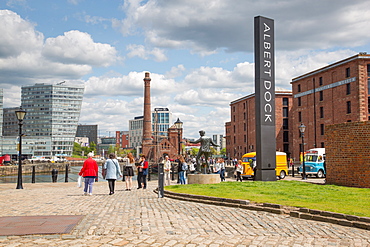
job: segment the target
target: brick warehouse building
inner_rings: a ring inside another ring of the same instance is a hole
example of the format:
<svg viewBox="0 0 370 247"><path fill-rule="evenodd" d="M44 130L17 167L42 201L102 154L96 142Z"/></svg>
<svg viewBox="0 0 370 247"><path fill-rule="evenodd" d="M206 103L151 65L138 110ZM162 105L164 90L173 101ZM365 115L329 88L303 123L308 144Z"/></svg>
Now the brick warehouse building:
<svg viewBox="0 0 370 247"><path fill-rule="evenodd" d="M307 126L304 136L305 145L304 149L306 150L317 147L325 147L325 127L329 125L338 124L346 122L350 122L365 121L369 120L369 90L370 68L370 56L365 53L361 53L353 56L295 78L291 81L293 94L292 125L291 127L293 135L292 150L292 157L298 160L300 150L302 141L298 128L301 122Z"/></svg>
<svg viewBox="0 0 370 247"><path fill-rule="evenodd" d="M231 111L231 121L225 123L226 139L226 155L231 158L235 158L239 159L246 153L256 151L255 114L255 94L251 94L231 102L230 105ZM291 153L292 133L290 112L292 107L292 92L287 90L280 90L275 92L275 102L276 124L276 146L277 150L286 152L288 155Z"/></svg>

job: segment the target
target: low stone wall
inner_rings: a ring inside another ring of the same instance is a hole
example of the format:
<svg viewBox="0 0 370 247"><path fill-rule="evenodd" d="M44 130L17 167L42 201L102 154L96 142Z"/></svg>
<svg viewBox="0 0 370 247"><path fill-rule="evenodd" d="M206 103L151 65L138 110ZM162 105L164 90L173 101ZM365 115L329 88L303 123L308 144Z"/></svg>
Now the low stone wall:
<svg viewBox="0 0 370 247"><path fill-rule="evenodd" d="M54 169L59 170L57 171L62 172L66 170L66 163L45 163L41 164L28 164L22 165L22 174L31 174L32 172L33 166L35 166L35 172L38 173L45 173L50 172ZM18 173L18 166L16 165L12 165L10 166L0 166L0 176L17 175Z"/></svg>
<svg viewBox="0 0 370 247"><path fill-rule="evenodd" d="M200 203L210 204L220 206L234 207L237 208L258 211L263 211L278 214L284 214L289 215L293 217L331 223L346 226L359 228L363 229L370 230L370 217L362 217L343 214L325 211L308 209L309 208L298 208L290 206L286 206L278 204L264 203L253 203L247 200L242 200L225 198L221 198L199 195L186 194L173 192L166 190L164 192L165 197L169 197L175 199L195 202ZM153 192L158 193L158 189Z"/></svg>

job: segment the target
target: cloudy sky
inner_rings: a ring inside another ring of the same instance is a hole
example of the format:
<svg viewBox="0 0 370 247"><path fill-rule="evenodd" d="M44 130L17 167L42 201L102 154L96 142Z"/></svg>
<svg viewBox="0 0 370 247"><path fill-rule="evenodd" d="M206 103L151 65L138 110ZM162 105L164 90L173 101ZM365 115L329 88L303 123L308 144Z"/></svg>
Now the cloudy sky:
<svg viewBox="0 0 370 247"><path fill-rule="evenodd" d="M128 121L143 114L143 80L146 71L151 73L151 83L152 107L167 107L173 112L173 122L178 118L184 122L184 137L197 138L199 129L204 129L208 135L225 133L224 123L231 120L229 102L254 92L254 76L253 27L254 17L259 15L274 19L275 23L276 69L276 87L291 89L290 83L292 78L361 52L370 52L370 12L369 1L359 0L218 0L146 0L102 0L98 1L84 0L0 0L0 86L4 91L4 107L20 106L20 87L37 83L56 83L64 81L69 84L85 84L85 91L80 120L80 124L99 124L99 135L110 135L109 131L128 130Z"/></svg>

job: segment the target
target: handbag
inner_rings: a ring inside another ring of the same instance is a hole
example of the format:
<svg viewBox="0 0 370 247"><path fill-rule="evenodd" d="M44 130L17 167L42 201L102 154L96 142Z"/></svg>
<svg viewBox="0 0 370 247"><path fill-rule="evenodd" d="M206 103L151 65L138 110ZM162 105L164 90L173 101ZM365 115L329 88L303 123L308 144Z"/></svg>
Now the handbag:
<svg viewBox="0 0 370 247"><path fill-rule="evenodd" d="M144 169L143 170L143 175L148 175L148 168Z"/></svg>
<svg viewBox="0 0 370 247"><path fill-rule="evenodd" d="M128 175L128 171L126 170L126 166L124 166L122 170L122 174L123 176L127 176Z"/></svg>
<svg viewBox="0 0 370 247"><path fill-rule="evenodd" d="M79 187L79 189L82 185L82 176L79 176L77 182L77 187Z"/></svg>
<svg viewBox="0 0 370 247"><path fill-rule="evenodd" d="M104 180L106 177L106 170L108 170L103 168L102 171L102 176Z"/></svg>

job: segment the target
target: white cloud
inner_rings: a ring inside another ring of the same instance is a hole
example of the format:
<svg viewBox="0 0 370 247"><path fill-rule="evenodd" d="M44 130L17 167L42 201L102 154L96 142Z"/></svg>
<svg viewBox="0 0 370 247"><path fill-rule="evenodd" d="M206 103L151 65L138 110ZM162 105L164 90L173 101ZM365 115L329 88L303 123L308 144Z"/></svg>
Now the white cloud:
<svg viewBox="0 0 370 247"><path fill-rule="evenodd" d="M5 83L26 85L25 84L42 81L44 82L56 80L77 79L91 72L93 66L106 66L111 65L119 59L116 54L117 52L115 48L108 44L95 43L89 34L78 31L73 31L67 32L62 36L46 39L45 44L43 34L35 30L35 25L23 19L15 13L9 10L0 10L0 32L2 35L0 37L0 80Z"/></svg>
<svg viewBox="0 0 370 247"><path fill-rule="evenodd" d="M33 50L41 50L43 43L43 34L34 30L35 25L27 21L23 20L20 16L13 12L9 10L0 10L0 34L0 58L3 59L18 56L25 52L28 53L32 53Z"/></svg>
<svg viewBox="0 0 370 247"><path fill-rule="evenodd" d="M163 49L155 48L151 50L148 50L145 46L141 45L138 45L132 44L127 46L127 50L129 51L127 55L129 58L136 57L136 56L141 58L145 60L153 59L154 61L161 62L165 61L168 59L164 53L164 51Z"/></svg>
<svg viewBox="0 0 370 247"><path fill-rule="evenodd" d="M165 74L166 78L174 78L182 76L183 72L187 71L186 70L186 67L185 69L184 65L181 64L176 67L172 67L170 71L169 71Z"/></svg>
<svg viewBox="0 0 370 247"><path fill-rule="evenodd" d="M345 49L346 50L326 51L307 51L299 50L301 51L283 52L278 52L276 56L276 86L282 87L288 89L292 88L291 87L290 83L293 78L328 65L335 62L356 54L357 53L351 50Z"/></svg>
<svg viewBox="0 0 370 247"><path fill-rule="evenodd" d="M97 124L100 126L105 126L101 129L104 131L115 131L119 129L128 129L128 121L136 115L132 111L139 109L133 107L133 105L128 102L122 100L110 99L98 100L90 98L84 98L81 112L86 114L81 114L80 123L92 123ZM107 133L100 133L103 135L107 135Z"/></svg>
<svg viewBox="0 0 370 247"><path fill-rule="evenodd" d="M97 66L108 66L113 64L117 60L116 54L117 52L115 48L108 44L95 43L89 34L85 33L75 30L67 32L62 35L55 38L48 38L45 42L43 51L43 55L49 59L54 61L66 63L87 64Z"/></svg>
<svg viewBox="0 0 370 247"><path fill-rule="evenodd" d="M224 92L224 90L206 89L199 89L195 90L191 89L189 90L178 94L174 97L174 101L179 103L180 104L184 105L205 106L223 106L228 105L230 101L234 100L237 95L242 95L237 92L233 94Z"/></svg>
<svg viewBox="0 0 370 247"><path fill-rule="evenodd" d="M93 95L116 96L121 96L132 97L143 96L144 88L144 84L143 80L145 76L145 72L137 72L133 71L126 75L118 77L100 76L102 77L91 77L85 82L86 88L85 95ZM150 74L151 80L151 96L160 96L169 94L179 90L181 86L176 83L173 79L166 79L164 75L152 73Z"/></svg>
<svg viewBox="0 0 370 247"><path fill-rule="evenodd" d="M253 27L254 17L259 14L275 20L276 45L277 49L289 50L300 49L324 49L335 46L346 46L350 47L362 45L368 43L370 39L370 33L365 31L370 23L367 2L358 0L351 1L339 0L335 1L335 5L329 0L312 3L312 1L306 0L300 1L292 0L272 2L268 0L255 1L251 0L213 0L200 2L196 0L180 1L164 1L150 0L140 5L140 1L125 1L123 8L127 17L116 22L116 26L121 28L122 32L127 35L143 30L148 42L158 47L174 48L181 49L187 48L199 54L210 54L223 49L230 51L253 51Z"/></svg>

